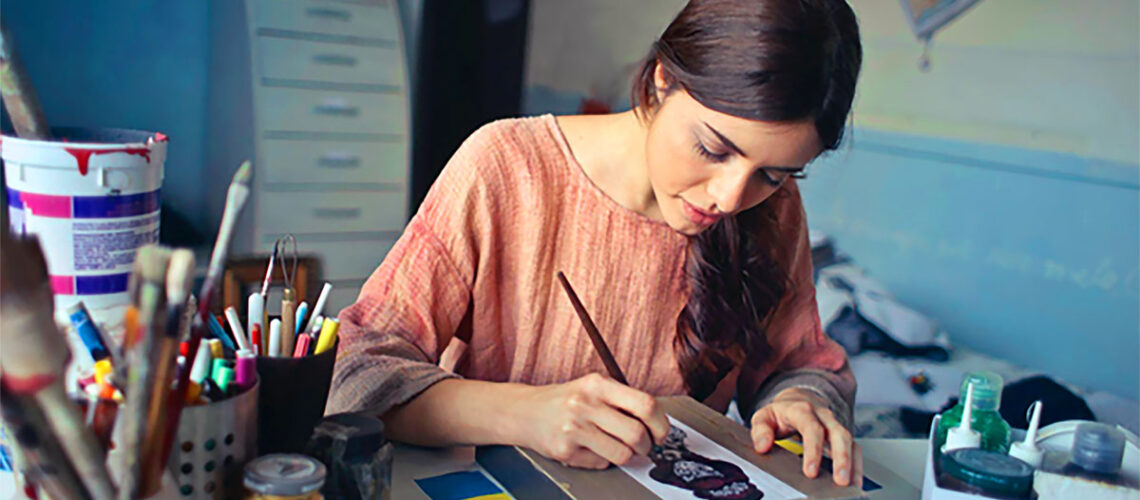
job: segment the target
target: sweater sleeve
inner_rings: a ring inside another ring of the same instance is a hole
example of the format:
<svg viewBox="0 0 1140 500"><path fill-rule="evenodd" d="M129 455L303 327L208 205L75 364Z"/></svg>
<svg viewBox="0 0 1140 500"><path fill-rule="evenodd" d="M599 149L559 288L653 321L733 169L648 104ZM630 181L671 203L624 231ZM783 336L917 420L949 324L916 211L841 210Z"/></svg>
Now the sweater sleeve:
<svg viewBox="0 0 1140 500"><path fill-rule="evenodd" d="M757 369L744 368L738 383L738 397L744 421L748 422L754 412L770 403L780 391L790 388L801 388L821 396L841 423L851 430L856 383L844 350L823 332L817 310L807 222L798 186L791 179L775 201L775 210L780 230L778 255L788 269L789 287L768 324L767 332L772 351L769 361Z"/></svg>
<svg viewBox="0 0 1140 500"><path fill-rule="evenodd" d="M489 191L486 172L492 171L500 160L495 152L496 133L492 124L477 131L463 143L436 180L416 215L381 264L365 283L356 302L340 313L339 344L326 413L356 411L381 416L394 406L406 403L437 382L457 375L438 366L440 356L457 332L471 304L471 291L481 247L491 231L495 199Z"/></svg>

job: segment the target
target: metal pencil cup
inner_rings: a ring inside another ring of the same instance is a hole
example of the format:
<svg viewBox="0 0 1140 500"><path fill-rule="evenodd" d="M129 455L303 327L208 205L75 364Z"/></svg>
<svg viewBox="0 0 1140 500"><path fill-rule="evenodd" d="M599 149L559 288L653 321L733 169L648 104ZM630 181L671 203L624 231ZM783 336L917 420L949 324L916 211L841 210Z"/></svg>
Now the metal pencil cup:
<svg viewBox="0 0 1140 500"><path fill-rule="evenodd" d="M248 389L233 397L214 403L185 407L181 415L177 436L168 465L177 485L178 498L191 499L208 499L239 498L242 494L241 482L244 464L257 457L257 406L260 381Z"/></svg>

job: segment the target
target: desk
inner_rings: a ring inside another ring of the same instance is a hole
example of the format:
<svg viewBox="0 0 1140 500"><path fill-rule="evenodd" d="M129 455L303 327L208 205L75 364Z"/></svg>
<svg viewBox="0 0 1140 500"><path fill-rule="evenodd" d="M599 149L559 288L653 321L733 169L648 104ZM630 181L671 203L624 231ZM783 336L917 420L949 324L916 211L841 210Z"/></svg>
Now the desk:
<svg viewBox="0 0 1140 500"><path fill-rule="evenodd" d="M473 448L432 449L400 444L396 444L393 460L393 499L428 499L415 483L414 479L434 476L446 473L477 468ZM921 489L926 441L922 439L865 439L859 441L864 451L865 460L876 462L898 475L914 487L914 491L901 491L893 492L882 490L872 494L869 498L877 500L903 499L910 500L918 497Z"/></svg>

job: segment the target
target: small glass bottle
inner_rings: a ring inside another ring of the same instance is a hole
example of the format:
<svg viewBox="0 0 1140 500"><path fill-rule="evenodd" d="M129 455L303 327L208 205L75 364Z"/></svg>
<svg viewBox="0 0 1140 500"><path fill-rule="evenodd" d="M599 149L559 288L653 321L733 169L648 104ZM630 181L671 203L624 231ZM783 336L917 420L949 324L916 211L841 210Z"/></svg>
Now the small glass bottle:
<svg viewBox="0 0 1140 500"><path fill-rule="evenodd" d="M939 450L945 442L948 430L959 425L961 421L969 385L974 384L971 422L969 427L981 434L981 449L1002 453L1008 453L1011 433L1010 427L1000 415L999 411L1003 380L998 374L986 371L971 371L965 375L961 384L959 402L953 407L942 414L936 432L936 445Z"/></svg>
<svg viewBox="0 0 1140 500"><path fill-rule="evenodd" d="M326 467L314 458L298 454L270 454L258 458L250 462L244 467L243 484L246 490L245 500L324 500L320 490L324 484L326 476Z"/></svg>
<svg viewBox="0 0 1140 500"><path fill-rule="evenodd" d="M1089 422L1080 424L1075 431L1070 460L1061 471L1067 475L1082 477L1095 481L1113 484L1124 484L1119 473L1122 465L1125 448L1125 437L1123 433L1112 426L1100 423Z"/></svg>

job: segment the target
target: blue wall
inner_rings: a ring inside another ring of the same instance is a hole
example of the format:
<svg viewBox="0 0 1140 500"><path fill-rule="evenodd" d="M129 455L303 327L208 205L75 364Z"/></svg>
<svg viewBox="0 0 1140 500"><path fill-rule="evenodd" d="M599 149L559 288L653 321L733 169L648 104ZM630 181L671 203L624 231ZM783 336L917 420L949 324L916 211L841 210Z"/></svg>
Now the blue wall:
<svg viewBox="0 0 1140 500"><path fill-rule="evenodd" d="M1138 267L1140 257L1139 166L1086 159L1079 156L860 129L846 148L810 167L808 180L802 183L810 225L833 235L838 246L890 288L902 301L940 320L954 341L1093 389L1107 390L1133 399L1140 399L1140 301Z"/></svg>
<svg viewBox="0 0 1140 500"><path fill-rule="evenodd" d="M205 185L203 173L209 43L209 2L141 2L129 0L57 0L48 2L32 1L7 1L0 4L0 18L11 33L24 64L35 86L50 124L57 125L115 127L162 131L171 138L165 170L164 201L187 216L202 229Z"/></svg>

